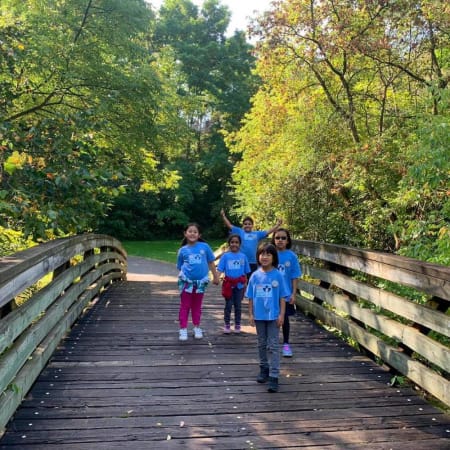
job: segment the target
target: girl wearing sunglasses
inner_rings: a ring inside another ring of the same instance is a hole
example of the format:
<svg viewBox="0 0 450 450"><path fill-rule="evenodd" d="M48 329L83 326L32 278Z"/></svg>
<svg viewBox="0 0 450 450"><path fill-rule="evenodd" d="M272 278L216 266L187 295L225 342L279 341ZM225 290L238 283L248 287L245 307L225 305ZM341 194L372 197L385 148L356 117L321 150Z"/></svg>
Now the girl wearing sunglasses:
<svg viewBox="0 0 450 450"><path fill-rule="evenodd" d="M284 321L282 326L283 336L283 342L282 353L284 357L292 357L293 353L289 343L290 327L289 316L295 315L295 303L297 288L297 283L298 279L302 274L301 268L296 254L290 249L292 245L291 236L287 229L283 228L279 228L273 235L272 240L272 244L276 246L278 257L278 269L285 281L286 286L289 291L285 312Z"/></svg>

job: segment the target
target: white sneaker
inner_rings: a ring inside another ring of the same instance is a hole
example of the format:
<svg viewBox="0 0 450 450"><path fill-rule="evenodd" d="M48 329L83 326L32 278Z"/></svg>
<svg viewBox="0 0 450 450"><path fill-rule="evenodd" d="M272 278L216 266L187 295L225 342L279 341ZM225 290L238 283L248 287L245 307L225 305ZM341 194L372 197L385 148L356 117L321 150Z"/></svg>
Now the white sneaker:
<svg viewBox="0 0 450 450"><path fill-rule="evenodd" d="M188 338L188 333L186 328L179 330L179 340L182 341L186 341Z"/></svg>
<svg viewBox="0 0 450 450"><path fill-rule="evenodd" d="M198 327L194 327L194 338L197 339L201 339L203 338L203 334L202 329Z"/></svg>

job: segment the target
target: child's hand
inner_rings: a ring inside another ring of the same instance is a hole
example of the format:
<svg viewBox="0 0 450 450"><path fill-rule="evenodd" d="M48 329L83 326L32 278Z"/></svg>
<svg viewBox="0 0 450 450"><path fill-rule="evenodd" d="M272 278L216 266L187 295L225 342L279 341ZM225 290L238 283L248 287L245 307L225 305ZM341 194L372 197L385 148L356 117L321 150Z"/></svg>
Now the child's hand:
<svg viewBox="0 0 450 450"><path fill-rule="evenodd" d="M277 320L277 326L280 327L283 325L284 319L284 315L279 315L278 319Z"/></svg>
<svg viewBox="0 0 450 450"><path fill-rule="evenodd" d="M254 327L255 326L255 322L253 316L250 316L249 318L249 322L250 326Z"/></svg>
<svg viewBox="0 0 450 450"><path fill-rule="evenodd" d="M219 276L216 272L213 276L213 284L218 285L220 280L219 281Z"/></svg>
<svg viewBox="0 0 450 450"><path fill-rule="evenodd" d="M294 292L290 298L289 303L289 304L294 305L295 305L296 296Z"/></svg>

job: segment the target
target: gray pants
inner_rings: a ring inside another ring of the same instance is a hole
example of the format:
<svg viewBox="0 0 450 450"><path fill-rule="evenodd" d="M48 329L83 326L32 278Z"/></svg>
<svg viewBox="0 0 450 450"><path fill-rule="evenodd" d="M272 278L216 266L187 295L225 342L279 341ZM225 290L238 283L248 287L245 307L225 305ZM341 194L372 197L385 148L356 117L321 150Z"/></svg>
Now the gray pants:
<svg viewBox="0 0 450 450"><path fill-rule="evenodd" d="M269 369L269 376L272 377L278 378L280 369L279 333L279 329L276 320L269 321L259 320L255 320L258 342L258 348L260 364L260 369Z"/></svg>

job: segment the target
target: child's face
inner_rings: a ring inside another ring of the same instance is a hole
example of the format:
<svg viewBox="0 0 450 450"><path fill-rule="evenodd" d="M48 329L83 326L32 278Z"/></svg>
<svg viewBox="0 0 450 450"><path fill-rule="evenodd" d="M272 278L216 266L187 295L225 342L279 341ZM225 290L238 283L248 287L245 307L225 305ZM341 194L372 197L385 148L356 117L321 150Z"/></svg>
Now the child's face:
<svg viewBox="0 0 450 450"><path fill-rule="evenodd" d="M229 241L229 245L230 251L234 252L238 252L240 248L240 242L238 238L233 238Z"/></svg>
<svg viewBox="0 0 450 450"><path fill-rule="evenodd" d="M261 267L263 270L267 269L271 269L273 266L273 255L270 253L266 252L262 252L259 256L259 263Z"/></svg>
<svg viewBox="0 0 450 450"><path fill-rule="evenodd" d="M200 234L198 228L194 226L189 226L185 232L184 231L184 235L188 242L189 243L191 244L197 242L200 236Z"/></svg>
<svg viewBox="0 0 450 450"><path fill-rule="evenodd" d="M287 245L287 235L285 231L277 231L274 236L274 240L277 250L285 250Z"/></svg>
<svg viewBox="0 0 450 450"><path fill-rule="evenodd" d="M251 232L253 228L253 223L249 220L245 220L243 223L243 230L246 232Z"/></svg>

